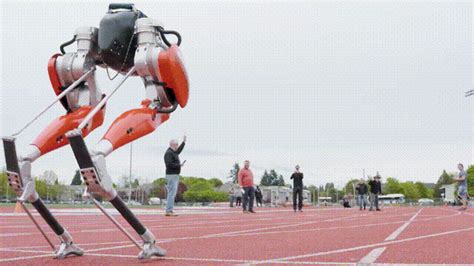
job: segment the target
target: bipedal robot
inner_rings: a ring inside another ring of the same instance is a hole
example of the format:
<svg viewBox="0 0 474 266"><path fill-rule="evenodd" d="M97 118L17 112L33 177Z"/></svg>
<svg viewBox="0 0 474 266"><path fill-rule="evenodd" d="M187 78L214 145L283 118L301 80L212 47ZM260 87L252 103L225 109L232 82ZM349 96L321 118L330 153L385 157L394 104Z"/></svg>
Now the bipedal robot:
<svg viewBox="0 0 474 266"><path fill-rule="evenodd" d="M9 137L3 138L9 184L18 196L18 201L54 250L56 258L64 258L69 255L83 255L83 251L73 244L72 237L59 223L45 206L39 197L31 173L31 164L39 157L69 143L80 168L80 172L86 186L84 197L90 198L96 205L140 250L138 259L145 259L154 256L164 256L166 251L158 247L154 235L137 218L124 203L112 186L112 182L106 168L105 157L118 148L153 131L169 118L169 114L176 110L178 105L185 108L188 98L188 79L178 47L182 41L178 32L164 30L163 25L147 16L135 8L133 4L110 4L108 11L101 21L99 28L83 27L77 29L72 40L60 45L61 54L53 55L48 64L48 72L54 91L57 96L55 101L48 106L18 132ZM114 121L104 136L93 149L88 149L83 138L103 123L106 103L129 76L138 76L144 81L146 97L141 103L141 107L125 112ZM68 113L54 121L35 139L24 156L17 156L14 138L59 100ZM124 76L112 91L107 95L103 95L95 84L95 74L96 66L115 70ZM106 211L92 195L97 195L110 202L143 240L142 245ZM57 250L25 206L26 201L30 202L60 239L61 243ZM76 42L78 50L66 53L63 48ZM170 33L178 39L176 44L169 43L167 37Z"/></svg>

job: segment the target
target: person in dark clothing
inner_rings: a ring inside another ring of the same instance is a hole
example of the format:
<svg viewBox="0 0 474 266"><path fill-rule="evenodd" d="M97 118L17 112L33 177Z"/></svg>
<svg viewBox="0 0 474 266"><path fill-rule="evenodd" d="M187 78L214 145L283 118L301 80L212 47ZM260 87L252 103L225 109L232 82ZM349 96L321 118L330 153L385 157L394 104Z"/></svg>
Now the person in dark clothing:
<svg viewBox="0 0 474 266"><path fill-rule="evenodd" d="M185 147L186 136L183 137L183 142L178 146L178 140L170 140L170 146L164 156L165 166L166 164L167 195L166 212L166 216L177 216L173 211L175 199L179 182L179 175L182 167L185 161L182 163L180 162L179 155Z"/></svg>
<svg viewBox="0 0 474 266"><path fill-rule="evenodd" d="M343 198L342 203L343 201L343 207L346 208L351 208L350 203L350 196L346 195Z"/></svg>
<svg viewBox="0 0 474 266"><path fill-rule="evenodd" d="M379 207L379 202L378 197L381 193L382 195L381 180L380 182L381 177L377 174L374 178L369 181L370 189L370 206L369 211L373 211L374 204L377 212L382 210Z"/></svg>
<svg viewBox="0 0 474 266"><path fill-rule="evenodd" d="M260 186L256 186L255 194L256 202L257 206L262 206L262 192L260 188L258 187Z"/></svg>
<svg viewBox="0 0 474 266"><path fill-rule="evenodd" d="M303 202L303 194L302 196L303 188L303 173L298 170L300 169L299 165L295 165L295 172L291 175L290 179L293 179L293 208L295 213L297 211L297 207L300 212L302 212Z"/></svg>
<svg viewBox="0 0 474 266"><path fill-rule="evenodd" d="M356 188L357 196L357 200L359 207L360 210L362 210L362 207L365 211L367 204L367 199L368 187L364 180L362 178L357 185Z"/></svg>
<svg viewBox="0 0 474 266"><path fill-rule="evenodd" d="M241 206L242 202L242 196L237 196L236 199L236 207L237 207Z"/></svg>

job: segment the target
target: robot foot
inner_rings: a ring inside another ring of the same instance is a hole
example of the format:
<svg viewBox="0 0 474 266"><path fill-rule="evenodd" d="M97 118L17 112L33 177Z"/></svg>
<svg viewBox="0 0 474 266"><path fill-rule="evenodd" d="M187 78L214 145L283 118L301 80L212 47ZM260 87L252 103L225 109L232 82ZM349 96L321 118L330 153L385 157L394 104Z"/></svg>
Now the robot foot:
<svg viewBox="0 0 474 266"><path fill-rule="evenodd" d="M166 255L166 250L163 249L153 243L145 243L143 247L143 251L140 252L138 256L138 259L142 260L144 259L148 259L154 256L162 257Z"/></svg>
<svg viewBox="0 0 474 266"><path fill-rule="evenodd" d="M156 241L156 240L154 236L151 231L147 230L146 230L144 234L141 237L144 243L143 248L143 252L142 250L139 254L138 259L142 260L143 259L148 259L154 256L162 257L166 255L166 250L163 249L155 245Z"/></svg>
<svg viewBox="0 0 474 266"><path fill-rule="evenodd" d="M85 252L80 248L73 244L72 239L68 232L66 231L60 236L59 236L61 243L59 249L56 251L55 256L56 259L63 259L70 255L82 256Z"/></svg>
<svg viewBox="0 0 474 266"><path fill-rule="evenodd" d="M63 259L70 255L82 256L84 253L84 251L83 250L72 243L61 243L61 244L58 250L55 254L55 258L58 259Z"/></svg>

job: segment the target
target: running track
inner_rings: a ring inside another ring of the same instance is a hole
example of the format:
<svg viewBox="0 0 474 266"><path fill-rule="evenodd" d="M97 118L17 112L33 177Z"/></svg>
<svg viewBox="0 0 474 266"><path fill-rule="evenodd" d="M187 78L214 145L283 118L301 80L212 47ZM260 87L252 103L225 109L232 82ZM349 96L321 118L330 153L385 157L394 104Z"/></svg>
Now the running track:
<svg viewBox="0 0 474 266"><path fill-rule="evenodd" d="M220 207L212 208L183 208L177 210L179 217L165 217L162 210L134 210L145 225L153 231L162 247L168 250L168 257L143 262L136 259L139 250L105 217L95 209L67 210L61 209L53 210L59 220L72 234L77 244L85 250L84 257L71 257L64 260L52 259L50 248L25 213L14 214L11 208L2 207L0 211L0 264L11 265L139 265L144 264L175 265L222 265L226 264L245 265L305 264L360 265L372 263L395 264L474 264L474 209L462 213L451 207L398 207L386 208L381 212L369 212L356 209L328 208L306 208L303 213L295 213L289 208L257 209L258 214L242 214L240 210ZM33 210L34 215L54 242L58 242L49 228ZM116 216L122 224L126 225L125 221Z"/></svg>

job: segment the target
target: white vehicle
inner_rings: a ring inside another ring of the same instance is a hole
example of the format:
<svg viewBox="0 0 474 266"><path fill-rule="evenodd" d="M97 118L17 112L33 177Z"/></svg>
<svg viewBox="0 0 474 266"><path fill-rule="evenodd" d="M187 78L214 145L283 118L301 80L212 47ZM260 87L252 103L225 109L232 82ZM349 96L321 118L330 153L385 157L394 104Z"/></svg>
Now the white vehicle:
<svg viewBox="0 0 474 266"><path fill-rule="evenodd" d="M385 195L379 195L378 200L384 204L397 204L404 203L405 201L405 196L402 194L389 194Z"/></svg>
<svg viewBox="0 0 474 266"><path fill-rule="evenodd" d="M149 198L148 204L151 205L160 205L161 203L161 199L156 197L151 197L153 198Z"/></svg>
<svg viewBox="0 0 474 266"><path fill-rule="evenodd" d="M420 199L418 200L418 204L424 206L429 205L433 205L434 203L435 202L431 199L425 198Z"/></svg>
<svg viewBox="0 0 474 266"><path fill-rule="evenodd" d="M136 206L143 205L141 203L133 200L132 200L128 202L128 205L132 206Z"/></svg>

